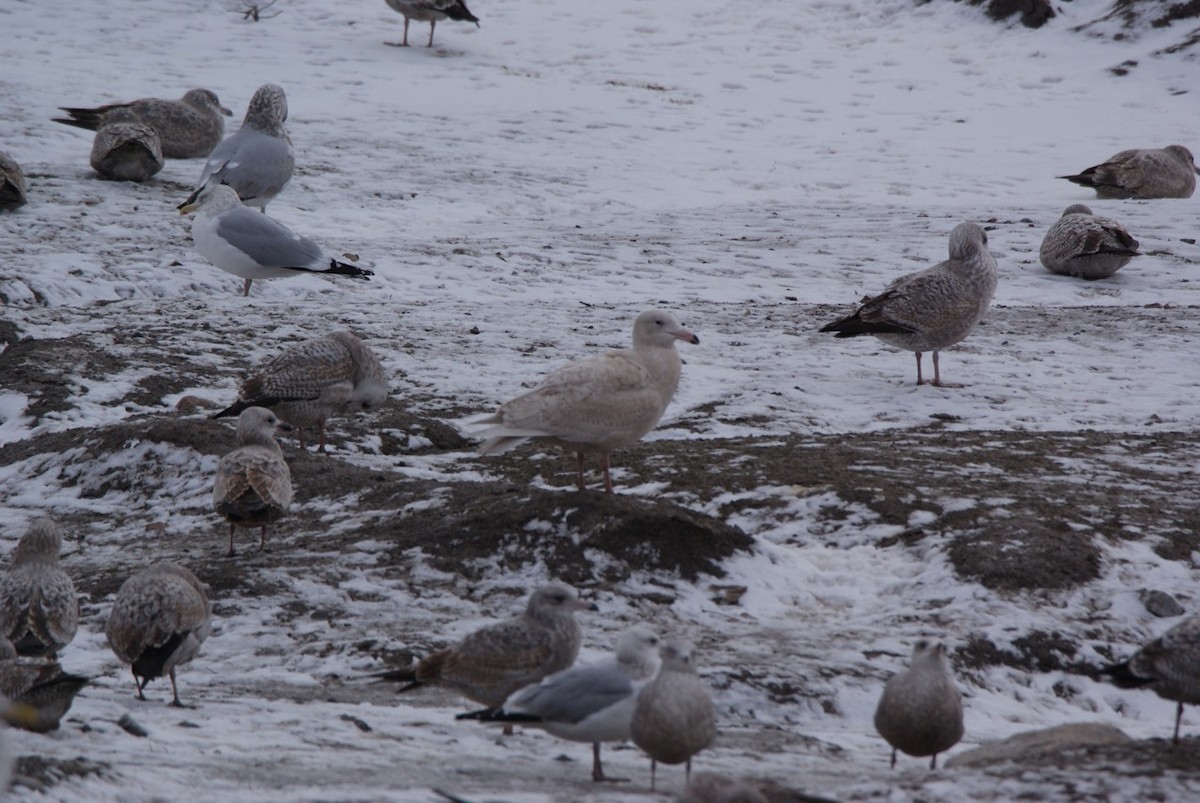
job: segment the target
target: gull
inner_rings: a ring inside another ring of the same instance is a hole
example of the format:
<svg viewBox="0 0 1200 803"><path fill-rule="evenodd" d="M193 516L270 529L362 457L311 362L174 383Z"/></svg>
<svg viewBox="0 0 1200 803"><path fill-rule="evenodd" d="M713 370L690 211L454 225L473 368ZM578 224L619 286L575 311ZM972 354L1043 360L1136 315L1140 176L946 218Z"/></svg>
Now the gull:
<svg viewBox="0 0 1200 803"><path fill-rule="evenodd" d="M1087 168L1078 174L1058 177L1095 190L1099 199L1123 199L1188 198L1193 194L1196 184L1196 167L1192 153L1183 145L1171 145L1161 149L1132 149L1118 152L1103 163Z"/></svg>
<svg viewBox="0 0 1200 803"><path fill-rule="evenodd" d="M997 285L997 264L987 248L987 236L981 227L971 223L961 223L951 233L949 243L949 259L924 270L898 277L878 296L865 298L853 314L822 327L820 332L834 332L838 338L872 335L893 346L915 352L917 367L917 385L926 384L922 371L923 352L931 351L934 370L933 386L942 387L962 387L943 383L940 377L939 352L965 338L979 323L989 306Z"/></svg>
<svg viewBox="0 0 1200 803"><path fill-rule="evenodd" d="M176 683L176 669L195 658L211 631L211 604L208 599L206 586L188 569L173 563L161 562L140 571L126 580L119 589L105 628L107 640L115 655L122 661L131 665L139 700L144 700L143 687L152 679L168 675L172 684L173 700L171 705L181 708Z"/></svg>
<svg viewBox="0 0 1200 803"><path fill-rule="evenodd" d="M236 527L261 527L260 552L264 550L267 527L283 516L289 508L293 493L289 468L274 437L275 431L280 422L274 413L262 407L252 406L241 412L238 421L238 448L223 457L218 464L214 480L213 505L215 510L229 521L229 545L227 556L234 556L233 538Z"/></svg>
<svg viewBox="0 0 1200 803"><path fill-rule="evenodd" d="M427 47L432 47L434 30L437 21L449 18L450 20L473 22L479 27L479 20L467 8L464 0L385 0L388 6L405 17L402 43L385 43L394 46L408 47L407 36L410 20L428 21L431 26Z"/></svg>
<svg viewBox="0 0 1200 803"><path fill-rule="evenodd" d="M243 296L248 296L253 280L288 277L306 274L344 275L354 278L366 279L374 273L331 258L311 239L297 235L285 226L262 213L257 213L246 207L232 188L222 184L213 184L206 187L191 201L179 206L180 215L198 211L192 223L192 236L197 251L217 267L244 279Z"/></svg>
<svg viewBox="0 0 1200 803"><path fill-rule="evenodd" d="M73 640L78 629L80 610L78 597L72 580L59 566L62 537L59 527L49 519L43 518L34 522L13 551L10 568L0 580L0 634L11 641L20 655L46 656L55 657L60 650Z"/></svg>
<svg viewBox="0 0 1200 803"><path fill-rule="evenodd" d="M160 140L162 156L166 158L191 158L207 156L221 142L224 132L224 116L230 116L232 112L220 104L217 94L207 89L191 89L178 100L148 98L90 108L60 107L70 118L54 118L55 122L95 131L115 122L132 122L145 124L156 132Z"/></svg>
<svg viewBox="0 0 1200 803"><path fill-rule="evenodd" d="M89 678L65 673L56 659L20 657L10 640L0 636L0 694L17 706L25 706L25 716L16 719L8 718L9 723L28 730L44 733L58 729L62 718L70 708L76 694L89 682Z"/></svg>
<svg viewBox="0 0 1200 803"><path fill-rule="evenodd" d="M1094 215L1089 207L1081 203L1067 207L1057 222L1047 231L1039 251L1040 262L1051 272L1092 280L1110 276L1138 255L1138 243L1123 226L1112 220Z"/></svg>
<svg viewBox="0 0 1200 803"><path fill-rule="evenodd" d="M7 210L14 209L25 204L27 199L27 183L20 166L8 153L0 151L0 210Z"/></svg>
<svg viewBox="0 0 1200 803"><path fill-rule="evenodd" d="M193 192L179 208L193 204L206 187L222 184L230 185L242 201L265 212L266 206L291 180L294 169L293 147L284 126L288 113L286 97L283 89L276 84L266 84L259 88L252 97L242 124L238 131L220 143L211 153Z"/></svg>
<svg viewBox="0 0 1200 803"><path fill-rule="evenodd" d="M692 662L693 646L687 641L671 640L660 648L662 662L658 675L639 692L631 725L631 732L634 743L651 757L651 792L655 789L656 763L674 764L686 763L686 777L690 778L692 757L712 744L716 735L714 707L709 689L696 673Z"/></svg>
<svg viewBox="0 0 1200 803"><path fill-rule="evenodd" d="M624 632L617 641L615 656L605 662L568 669L549 675L536 684L528 686L510 695L501 706L458 715L456 719L474 719L486 722L521 723L541 728L559 738L571 741L588 742L593 745L593 781L606 781L601 761L601 742L630 739L633 714L638 692L656 673L659 662L657 657L658 637L645 627L634 627Z"/></svg>
<svg viewBox="0 0 1200 803"><path fill-rule="evenodd" d="M700 338L682 326L668 311L652 310L641 313L633 324L633 349L611 349L602 355L576 360L553 371L538 387L501 405L493 414L475 420L471 423L493 425L477 434L485 440L478 450L483 455L505 452L533 439L576 452L579 490L585 489L583 474L584 456L586 452L600 452L606 494L614 493L610 473L610 452L637 442L658 424L678 386L682 363L674 344L678 340L698 345Z"/></svg>
<svg viewBox="0 0 1200 803"><path fill-rule="evenodd" d="M1103 669L1102 673L1110 676L1114 684L1122 688L1149 688L1161 698L1178 702L1172 743L1178 744L1181 721L1185 704L1200 704L1200 616L1192 616L1182 621L1142 647L1126 661Z"/></svg>
<svg viewBox="0 0 1200 803"><path fill-rule="evenodd" d="M164 162L159 136L152 127L140 122L111 122L104 125L96 132L90 157L91 166L103 176L117 180L143 182L154 176L162 169Z"/></svg>
<svg viewBox="0 0 1200 803"><path fill-rule="evenodd" d="M268 407L285 422L299 429L316 426L319 432L319 451L325 453L325 422L331 415L349 412L367 412L377 409L386 401L389 390L383 369L375 353L350 331L339 331L292 345L264 364L242 384L237 402L211 417L216 418L239 414L250 406ZM302 430L299 434L300 448L304 448Z"/></svg>
<svg viewBox="0 0 1200 803"><path fill-rule="evenodd" d="M937 754L949 749L961 739L964 732L961 694L951 677L945 655L946 647L942 642L922 639L914 645L909 668L896 673L886 684L874 716L875 728L892 747L891 766L895 767L897 750L916 757L931 756L930 769L936 768Z"/></svg>

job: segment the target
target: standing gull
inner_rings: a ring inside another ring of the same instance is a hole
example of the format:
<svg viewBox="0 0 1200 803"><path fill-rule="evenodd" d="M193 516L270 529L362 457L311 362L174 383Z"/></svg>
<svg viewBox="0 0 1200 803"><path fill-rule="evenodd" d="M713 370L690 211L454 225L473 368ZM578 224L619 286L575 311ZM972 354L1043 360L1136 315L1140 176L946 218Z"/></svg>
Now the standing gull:
<svg viewBox="0 0 1200 803"><path fill-rule="evenodd" d="M479 20L467 8L464 0L385 0L388 6L405 17L402 43L385 43L390 45L408 47L407 36L410 20L428 21L431 26L427 47L432 47L434 30L437 21L449 18L450 20L473 22L479 27Z"/></svg>
<svg viewBox="0 0 1200 803"><path fill-rule="evenodd" d="M960 387L943 383L940 377L939 352L965 338L979 323L989 306L997 285L997 264L987 248L987 236L981 227L971 223L961 223L951 233L949 243L949 259L927 269L902 276L894 281L879 295L866 298L853 314L822 327L821 332L835 332L838 339L870 334L893 346L915 352L917 365L917 385L926 384L922 372L922 353L931 350L934 370L933 386Z"/></svg>
<svg viewBox="0 0 1200 803"><path fill-rule="evenodd" d="M891 766L895 766L897 750L916 757L931 756L930 769L936 768L937 754L950 748L960 740L964 732L961 694L950 676L943 642L922 639L915 644L908 669L896 673L886 684L874 716L875 728L892 747Z"/></svg>
<svg viewBox="0 0 1200 803"><path fill-rule="evenodd" d="M229 521L229 545L227 556L234 556L233 540L235 527L261 527L260 552L264 550L267 527L287 513L293 494L290 472L274 435L279 419L267 408L253 406L242 411L238 420L238 448L223 457L218 464L214 480L213 503L215 510Z"/></svg>
<svg viewBox="0 0 1200 803"><path fill-rule="evenodd" d="M151 126L137 122L111 122L104 125L96 132L90 157L91 166L103 176L116 180L142 182L154 176L162 169L164 162L159 136Z"/></svg>
<svg viewBox="0 0 1200 803"><path fill-rule="evenodd" d="M288 114L286 97L282 88L274 84L266 84L259 88L251 99L242 125L238 131L220 143L209 156L195 190L179 208L193 204L206 187L224 184L231 186L242 201L265 212L266 206L291 180L294 169L293 146L284 126Z"/></svg>
<svg viewBox="0 0 1200 803"><path fill-rule="evenodd" d="M1039 254L1041 263L1051 272L1091 280L1109 277L1137 255L1139 243L1125 228L1113 220L1095 216L1087 205L1076 204L1067 208L1061 217L1047 232L1041 245Z"/></svg>
<svg viewBox="0 0 1200 803"><path fill-rule="evenodd" d="M63 672L61 666L55 659L19 657L15 648L7 638L0 637L0 695L17 705L26 707L23 717L16 720L9 719L9 723L36 732L48 732L58 729L62 718L70 708L76 694L89 682L87 678Z"/></svg>
<svg viewBox="0 0 1200 803"><path fill-rule="evenodd" d="M20 655L48 656L53 657L74 638L78 627L80 610L78 598L72 580L59 566L62 537L59 527L47 518L36 520L13 551L11 566L0 580L0 634L11 641Z"/></svg>
<svg viewBox="0 0 1200 803"><path fill-rule="evenodd" d="M651 757L651 792L655 789L656 763L676 764L686 763L686 777L690 778L692 756L711 745L716 735L714 707L709 690L696 673L692 662L693 646L687 641L669 641L661 649L662 664L658 675L642 689L638 696L631 725L632 741Z"/></svg>
<svg viewBox="0 0 1200 803"><path fill-rule="evenodd" d="M1059 177L1095 190L1099 199L1122 199L1189 198L1195 190L1197 170L1192 153L1182 145L1172 145L1162 149L1132 149L1119 152L1105 162L1088 168L1078 174Z"/></svg>
<svg viewBox="0 0 1200 803"><path fill-rule="evenodd" d="M224 134L224 117L233 113L221 105L216 94L206 89L191 89L178 100L150 98L92 108L78 108L60 107L70 118L53 118L57 122L93 131L115 122L133 122L145 124L156 132L160 140L162 156L166 158L190 158L207 156L221 141Z"/></svg>
<svg viewBox="0 0 1200 803"><path fill-rule="evenodd" d="M571 668L548 676L538 684L528 686L509 696L502 706L458 715L456 719L474 719L487 722L523 723L538 727L559 738L593 744L593 781L606 781L601 762L601 742L630 739L634 707L639 689L653 677L658 668L657 650L659 638L645 627L634 627L624 632L617 641L615 657L599 664Z"/></svg>
<svg viewBox="0 0 1200 803"><path fill-rule="evenodd" d="M152 679L168 675L172 684L173 700L171 705L181 707L176 684L176 669L196 657L203 642L211 633L211 605L207 596L207 587L188 569L173 563L162 562L136 573L125 581L119 590L105 629L109 645L120 660L131 665L140 701L146 699L142 688Z"/></svg>
<svg viewBox="0 0 1200 803"><path fill-rule="evenodd" d="M373 351L351 332L339 331L292 345L270 360L243 382L237 402L212 417L217 418L239 414L249 406L270 407L282 420L300 429L316 426L319 432L319 451L325 453L325 422L331 415L348 412L368 412L379 408L387 398L389 390L383 368ZM304 448L302 430L299 434L300 448Z"/></svg>
<svg viewBox="0 0 1200 803"><path fill-rule="evenodd" d="M633 349L612 349L602 355L573 361L551 373L538 387L501 405L494 414L477 419L471 423L493 425L477 434L485 440L478 451L484 455L508 451L532 439L576 452L579 490L584 490L583 467L586 452L600 452L606 493L614 493L610 473L610 452L637 442L657 425L675 392L680 379L682 362L674 344L678 340L698 345L700 338L686 329L668 312L652 310L641 313L633 324Z"/></svg>
<svg viewBox="0 0 1200 803"><path fill-rule="evenodd" d="M1145 645L1126 661L1103 669L1102 673L1110 676L1114 684L1122 688L1149 688L1161 698L1178 702L1172 743L1178 744L1181 721L1185 704L1200 705L1200 616L1192 616L1182 621Z"/></svg>
<svg viewBox="0 0 1200 803"><path fill-rule="evenodd" d="M27 197L27 183L20 165L7 153L0 150L0 210L14 209L25 204Z"/></svg>
<svg viewBox="0 0 1200 803"><path fill-rule="evenodd" d="M243 295L248 296L253 280L298 276L307 273L342 275L365 279L374 273L329 257L319 245L309 238L299 236L282 224L245 206L233 189L223 184L214 184L205 188L194 199L178 207L182 215L199 209L192 223L192 236L197 251L216 266L244 279Z"/></svg>

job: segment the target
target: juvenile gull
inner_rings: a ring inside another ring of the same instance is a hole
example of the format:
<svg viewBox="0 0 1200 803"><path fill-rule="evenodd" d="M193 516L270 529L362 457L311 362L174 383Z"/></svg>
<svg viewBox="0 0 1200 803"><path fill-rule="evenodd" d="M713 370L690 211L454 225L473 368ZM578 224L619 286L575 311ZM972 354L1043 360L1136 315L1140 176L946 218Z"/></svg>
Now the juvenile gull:
<svg viewBox="0 0 1200 803"><path fill-rule="evenodd" d="M103 176L116 180L142 182L152 177L162 169L164 161L158 134L148 125L137 122L109 122L96 132L90 157L91 166Z"/></svg>
<svg viewBox="0 0 1200 803"><path fill-rule="evenodd" d="M675 392L680 379L682 363L674 344L678 340L698 345L700 338L686 329L668 312L652 310L639 314L633 325L633 349L612 349L602 355L573 361L555 370L537 388L501 405L494 414L477 419L471 423L494 425L477 434L486 440L478 450L483 455L505 452L533 439L575 452L577 457L578 488L584 490L583 467L586 452L600 452L606 493L613 494L610 472L610 452L637 442L657 425Z"/></svg>
<svg viewBox="0 0 1200 803"><path fill-rule="evenodd" d="M479 27L479 20L467 8L463 0L386 0L388 6L404 16L404 27L402 43L386 42L390 45L408 47L407 36L410 20L428 21L431 26L427 47L432 47L434 30L437 21L449 18L450 20L473 22Z"/></svg>
<svg viewBox="0 0 1200 803"><path fill-rule="evenodd" d="M290 471L274 435L279 420L274 413L264 407L252 406L241 412L238 421L238 448L223 457L218 464L214 480L213 505L215 510L229 521L229 545L227 556L234 556L233 538L236 527L261 527L260 552L264 550L267 527L283 516L289 508L293 494Z"/></svg>
<svg viewBox="0 0 1200 803"><path fill-rule="evenodd" d="M108 643L120 660L131 665L140 701L146 699L142 688L152 679L168 675L172 684L173 700L171 705L181 707L176 684L176 669L196 657L202 644L211 632L211 605L207 596L207 587L188 569L173 563L161 562L139 572L127 579L120 588L105 628Z"/></svg>
<svg viewBox="0 0 1200 803"><path fill-rule="evenodd" d="M207 156L220 143L224 133L224 117L233 113L221 105L216 94L206 89L191 89L178 100L146 98L133 101L90 108L60 107L70 118L53 118L57 122L93 131L115 122L131 122L142 123L154 129L160 140L162 156L166 158L190 158Z"/></svg>
<svg viewBox="0 0 1200 803"><path fill-rule="evenodd" d="M228 184L245 203L265 211L266 206L291 180L294 169L294 154L292 144L284 126L288 114L286 97L282 88L274 84L266 84L259 88L252 97L242 124L238 131L217 145L209 157L193 192L179 208L194 204L205 187Z"/></svg>
<svg viewBox="0 0 1200 803"><path fill-rule="evenodd" d="M1134 149L1118 152L1103 163L1088 168L1078 174L1059 177L1095 190L1099 199L1123 199L1188 198L1193 194L1196 184L1196 167L1192 153L1182 145L1172 145L1162 149Z"/></svg>
<svg viewBox="0 0 1200 803"><path fill-rule="evenodd" d="M631 723L638 690L654 676L658 668L657 650L659 638L645 627L634 627L624 632L617 641L615 657L598 664L575 667L555 673L510 695L502 706L458 715L456 719L474 719L486 722L523 723L538 727L559 738L593 744L593 781L606 781L601 762L601 742L631 739Z"/></svg>
<svg viewBox="0 0 1200 803"><path fill-rule="evenodd" d="M64 672L56 659L19 657L15 648L7 638L0 637L0 695L15 704L27 706L26 715L17 721L9 720L11 724L37 732L47 732L58 729L62 717L66 714L79 690L90 681L86 678Z"/></svg>
<svg viewBox="0 0 1200 803"><path fill-rule="evenodd" d="M1109 277L1137 255L1138 243L1123 226L1113 220L1095 216L1087 205L1076 204L1067 208L1060 219L1049 229L1042 242L1039 253L1041 264L1052 272L1091 280Z"/></svg>
<svg viewBox="0 0 1200 803"><path fill-rule="evenodd" d="M961 387L942 383L940 376L939 352L965 338L979 323L989 306L997 285L997 264L987 248L987 236L981 227L971 223L961 223L951 233L949 243L949 259L927 269L902 276L894 281L879 295L866 298L853 314L822 327L821 332L835 332L838 339L870 334L893 346L915 352L917 367L917 385L926 384L922 372L922 353L931 350L934 370L933 386Z"/></svg>
<svg viewBox="0 0 1200 803"><path fill-rule="evenodd" d="M0 150L0 210L14 209L26 203L27 197L27 183L20 165L7 153Z"/></svg>
<svg viewBox="0 0 1200 803"><path fill-rule="evenodd" d="M1161 698L1178 702L1172 743L1178 744L1181 721L1185 704L1200 704L1200 616L1193 616L1185 619L1155 639L1146 644L1125 662L1106 667L1102 673L1110 676L1114 684L1122 688L1149 688Z"/></svg>
<svg viewBox="0 0 1200 803"><path fill-rule="evenodd" d="M264 364L242 384L237 402L212 417L217 418L239 414L249 406L269 407L285 422L299 429L300 448L304 448L302 428L317 426L319 434L319 452L325 452L325 422L331 415L349 412L368 412L379 408L386 400L389 390L383 368L373 351L349 331L339 331L292 345Z"/></svg>
<svg viewBox="0 0 1200 803"><path fill-rule="evenodd" d="M11 641L20 655L47 656L53 657L75 637L78 628L80 611L78 598L72 580L59 566L62 537L59 527L48 519L43 518L34 522L13 551L10 568L0 580L0 634Z"/></svg>
<svg viewBox="0 0 1200 803"><path fill-rule="evenodd" d="M810 795L767 779L750 779L740 781L710 772L698 772L674 803L834 803L831 799Z"/></svg>
<svg viewBox="0 0 1200 803"><path fill-rule="evenodd" d="M642 689L638 696L631 725L632 738L636 745L650 755L652 773L651 792L655 789L656 763L676 764L686 763L686 777L690 778L692 756L711 745L716 736L714 707L709 690L696 673L692 661L694 647L687 641L668 641L661 649L662 664L658 675Z"/></svg>
<svg viewBox="0 0 1200 803"><path fill-rule="evenodd" d="M886 684L874 716L875 728L892 747L891 766L895 766L897 750L912 756L931 756L930 769L936 768L937 754L950 748L960 740L964 732L961 694L950 676L943 642L921 639L914 645L909 668L895 674Z"/></svg>
<svg viewBox="0 0 1200 803"><path fill-rule="evenodd" d="M253 280L298 276L307 273L339 275L365 279L374 273L330 258L319 245L309 238L299 236L277 221L244 205L234 190L223 184L212 184L199 193L194 200L179 206L180 215L198 210L192 224L192 236L197 251L216 266L244 279L243 295L248 296Z"/></svg>

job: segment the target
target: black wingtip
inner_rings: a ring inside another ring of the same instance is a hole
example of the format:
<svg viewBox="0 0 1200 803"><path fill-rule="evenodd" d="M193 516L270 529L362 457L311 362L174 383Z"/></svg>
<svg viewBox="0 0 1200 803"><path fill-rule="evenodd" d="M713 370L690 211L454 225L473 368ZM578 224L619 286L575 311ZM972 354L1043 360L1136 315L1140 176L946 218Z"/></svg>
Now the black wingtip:
<svg viewBox="0 0 1200 803"><path fill-rule="evenodd" d="M247 408L255 404L243 400L239 400L231 406L219 412L213 414L209 417L211 421L220 418L238 415Z"/></svg>
<svg viewBox="0 0 1200 803"><path fill-rule="evenodd" d="M366 269L357 267L331 258L329 272L339 275L344 275L365 280L374 275L373 271Z"/></svg>
<svg viewBox="0 0 1200 803"><path fill-rule="evenodd" d="M1133 673L1128 662L1106 666L1100 670L1100 674L1108 676L1112 683L1118 687L1131 689L1144 687L1154 682L1152 678L1141 677Z"/></svg>

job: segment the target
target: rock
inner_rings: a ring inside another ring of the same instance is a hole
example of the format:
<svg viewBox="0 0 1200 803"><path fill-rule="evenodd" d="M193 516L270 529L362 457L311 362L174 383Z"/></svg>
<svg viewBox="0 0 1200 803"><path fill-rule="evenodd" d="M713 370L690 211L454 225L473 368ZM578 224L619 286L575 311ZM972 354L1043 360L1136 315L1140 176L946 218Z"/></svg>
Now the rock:
<svg viewBox="0 0 1200 803"><path fill-rule="evenodd" d="M1008 761L1022 762L1032 757L1039 757L1075 748L1128 743L1134 740L1114 726L1100 723L1069 723L1045 729L1022 732L997 742L991 742L953 756L945 764L946 769L965 767L977 768Z"/></svg>
<svg viewBox="0 0 1200 803"><path fill-rule="evenodd" d="M1164 618L1174 617L1182 615L1185 611L1184 607L1170 594L1160 590L1142 589L1139 592L1139 598L1148 612L1157 617Z"/></svg>

